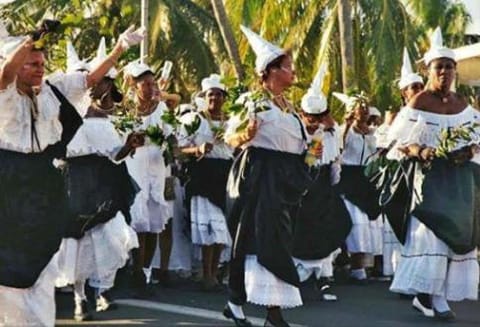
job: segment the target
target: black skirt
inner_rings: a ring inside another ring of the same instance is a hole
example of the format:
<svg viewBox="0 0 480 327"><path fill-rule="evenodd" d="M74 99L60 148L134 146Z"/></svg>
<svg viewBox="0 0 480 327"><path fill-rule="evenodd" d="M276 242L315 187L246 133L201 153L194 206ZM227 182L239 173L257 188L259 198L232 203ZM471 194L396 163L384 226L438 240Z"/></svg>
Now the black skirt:
<svg viewBox="0 0 480 327"><path fill-rule="evenodd" d="M65 171L65 177L68 193L68 203L70 211L74 214L75 220L69 226L67 237L81 238L86 231L115 217L118 212L122 212L128 223L130 222L130 206L132 205L139 190L138 186L132 179L129 174L125 163L115 164L108 158L96 155L88 155L68 159Z"/></svg>
<svg viewBox="0 0 480 327"><path fill-rule="evenodd" d="M341 180L337 187L339 193L344 195L346 199L358 207L367 214L370 220L376 220L381 212L379 204L379 199L380 193L375 186L365 175L363 166L343 165L341 173Z"/></svg>
<svg viewBox="0 0 480 327"><path fill-rule="evenodd" d="M421 193L421 197L413 210L412 215L416 217L430 229L457 254L465 254L471 251L477 246L479 237L478 222L478 199L480 168L477 164L469 162L460 165L456 165L446 160L439 159L433 161L431 168L424 176Z"/></svg>
<svg viewBox="0 0 480 327"><path fill-rule="evenodd" d="M304 162L304 156L289 153L251 147L244 150L236 159L231 169L227 186L227 214L229 228L234 240L233 257L243 258L248 254L255 254L259 263L283 281L295 286L299 286L300 282L292 257L293 227L292 207L297 206L313 180L312 179Z"/></svg>
<svg viewBox="0 0 480 327"><path fill-rule="evenodd" d="M58 249L62 238L65 234L69 221L74 217L68 212L66 194L63 177L60 171L53 166L53 157L45 153L35 154L26 154L8 151L0 150L0 182L1 186L0 199L0 284L8 287L27 288L32 286L53 255Z"/></svg>
<svg viewBox="0 0 480 327"><path fill-rule="evenodd" d="M309 189L307 194L303 197L297 211L295 222L294 237L293 256L303 260L315 260L322 259L329 256L337 248L341 247L351 230L352 224L350 216L341 197L331 185L331 165L316 168L312 168L311 175L316 180Z"/></svg>
<svg viewBox="0 0 480 327"><path fill-rule="evenodd" d="M204 158L199 161L192 161L187 164L187 172L189 179L185 187L187 202L187 208L190 209L190 201L193 196L201 196L206 198L215 205L225 211L226 190L226 186L229 172L232 164L232 160L209 158Z"/></svg>

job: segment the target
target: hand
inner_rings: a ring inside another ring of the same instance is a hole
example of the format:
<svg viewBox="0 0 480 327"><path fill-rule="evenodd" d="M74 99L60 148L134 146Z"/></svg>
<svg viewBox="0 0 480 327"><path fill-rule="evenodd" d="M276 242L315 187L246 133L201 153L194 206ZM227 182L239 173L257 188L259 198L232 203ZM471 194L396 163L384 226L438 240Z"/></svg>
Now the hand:
<svg viewBox="0 0 480 327"><path fill-rule="evenodd" d="M144 145L145 141L145 135L142 133L132 132L134 133L129 134L127 138L126 145L131 149L135 149Z"/></svg>
<svg viewBox="0 0 480 327"><path fill-rule="evenodd" d="M476 146L466 146L462 148L454 151L448 154L448 158L456 164L461 164L465 162L470 161L473 157L475 153L476 149Z"/></svg>
<svg viewBox="0 0 480 327"><path fill-rule="evenodd" d="M207 142L198 147L198 153L201 155L199 156L203 156L212 151L213 147L213 144Z"/></svg>
<svg viewBox="0 0 480 327"><path fill-rule="evenodd" d="M246 132L245 136L246 134L247 141L249 141L254 138L258 130L258 123L256 119L250 119L245 131Z"/></svg>
<svg viewBox="0 0 480 327"><path fill-rule="evenodd" d="M421 149L418 156L420 160L427 161L432 161L435 157L436 150L434 148L428 147L424 147L426 148L421 148Z"/></svg>
<svg viewBox="0 0 480 327"><path fill-rule="evenodd" d="M321 143L319 143L313 147L310 148L309 151L312 155L319 159L322 157L323 153L323 144Z"/></svg>
<svg viewBox="0 0 480 327"><path fill-rule="evenodd" d="M125 50L126 50L132 46L139 44L144 38L146 34L146 30L143 26L135 30L135 26L133 25L132 25L125 31L119 36L118 43Z"/></svg>

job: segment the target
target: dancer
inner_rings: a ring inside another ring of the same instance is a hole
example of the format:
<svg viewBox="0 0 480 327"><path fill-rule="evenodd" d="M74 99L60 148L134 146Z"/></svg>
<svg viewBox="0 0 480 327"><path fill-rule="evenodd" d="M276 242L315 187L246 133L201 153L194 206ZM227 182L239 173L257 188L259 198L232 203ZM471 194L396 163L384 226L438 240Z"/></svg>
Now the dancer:
<svg viewBox="0 0 480 327"><path fill-rule="evenodd" d="M473 135L472 141L463 140L455 141L454 149L447 151L447 158L438 157L439 138L443 130L462 127L473 127L473 123L478 123L478 113L461 96L450 90L455 77L456 65L454 51L443 46L441 31L437 28L431 38L431 49L423 56L428 69L429 82L427 88L411 99L407 107L403 108L397 117L389 133L389 140L398 140L397 145L388 155L392 159L410 158L418 168L414 170L414 183L413 210L406 223L401 225L406 227L396 233L404 244L402 256L391 286L393 292L416 295L412 305L426 316L448 321L455 320L455 315L447 301L476 300L478 296L479 272L477 253L478 234L476 228L478 219L475 208L479 205L475 202L479 186L474 182L479 170L476 151L478 136ZM429 169L420 169L428 163ZM420 292L429 296L419 296ZM479 132L477 127L474 134Z"/></svg>
<svg viewBox="0 0 480 327"><path fill-rule="evenodd" d="M243 151L232 166L227 187L227 195L229 199L229 227L234 240L233 257L230 265L229 300L224 310L224 315L234 320L236 326L251 326L250 322L246 319L241 307L246 301L267 307L266 325L281 326L289 326L282 316L280 308L288 308L303 305L298 287L300 282L292 257L292 217L289 211L298 203L311 182L302 154L306 148L306 133L300 119L296 114L292 104L285 97L283 92L292 85L295 75L290 54L265 40L247 28L241 26L242 30L256 54L256 71L260 76L262 88L260 99L250 99L249 103L251 119L244 131L238 130L239 126L232 120L226 134L226 141L234 147L242 147Z"/></svg>
<svg viewBox="0 0 480 327"><path fill-rule="evenodd" d="M340 248L348 235L352 225L349 214L341 198L333 187L340 179L340 145L338 133L338 126L333 119L327 106L327 99L321 90L324 76L326 72L325 64L319 70L311 86L301 103L302 109L301 117L306 127L308 139L312 142L319 142L323 145L322 158L314 161L309 173L315 181L303 198L296 215L293 245L293 256L301 282L305 281L313 274L317 281L316 286L320 290L322 299L326 301L333 301L338 298L330 292L328 282L333 276L333 261L340 252Z"/></svg>
<svg viewBox="0 0 480 327"><path fill-rule="evenodd" d="M142 30L135 31L132 26L120 36L115 47L108 57L88 73L56 74L44 82L45 50L37 48L31 36L7 39L1 50L3 60L0 72L0 97L4 107L0 111L0 153L1 159L0 178L2 185L9 192L1 192L0 199L0 298L0 322L10 325L38 325L53 326L55 318L54 285L57 267L57 250L72 215L68 214L64 181L60 171L53 164L53 159L65 157L67 145L81 124L81 119L68 100L84 94L88 89L98 83L128 47L141 41L143 34Z"/></svg>
<svg viewBox="0 0 480 327"><path fill-rule="evenodd" d="M186 185L186 201L190 214L192 243L197 246L201 246L201 252L203 268L203 289L208 291L222 289L217 279L218 267L222 251L226 248L230 248L232 243L230 234L228 230L225 215L225 195L228 173L232 164L233 149L223 141L226 121L226 114L221 110L227 95L225 86L221 81L221 77L215 73L202 80L202 94L207 101L208 109L193 115L199 119L198 129L190 135L185 135L180 142L181 151L192 159L187 165L189 176L189 180Z"/></svg>

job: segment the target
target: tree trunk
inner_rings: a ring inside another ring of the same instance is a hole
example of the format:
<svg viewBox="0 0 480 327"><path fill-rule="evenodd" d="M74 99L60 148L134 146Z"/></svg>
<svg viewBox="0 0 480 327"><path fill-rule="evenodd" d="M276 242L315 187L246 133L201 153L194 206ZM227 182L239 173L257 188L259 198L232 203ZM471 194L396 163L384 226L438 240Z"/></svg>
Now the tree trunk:
<svg viewBox="0 0 480 327"><path fill-rule="evenodd" d="M344 94L355 85L353 75L354 77L354 62L353 39L352 16L352 8L350 0L338 0L338 16L340 36L340 42L342 66L342 81Z"/></svg>
<svg viewBox="0 0 480 327"><path fill-rule="evenodd" d="M238 47L228 18L226 12L224 5L223 0L211 0L211 2L216 20L219 28L226 48L229 56L233 63L234 67L237 77L240 81L244 79L244 70L241 63Z"/></svg>
<svg viewBox="0 0 480 327"><path fill-rule="evenodd" d="M147 62L148 53L149 25L148 13L149 11L149 0L141 0L141 26L145 27L146 31L146 34L140 45L140 60L143 64Z"/></svg>

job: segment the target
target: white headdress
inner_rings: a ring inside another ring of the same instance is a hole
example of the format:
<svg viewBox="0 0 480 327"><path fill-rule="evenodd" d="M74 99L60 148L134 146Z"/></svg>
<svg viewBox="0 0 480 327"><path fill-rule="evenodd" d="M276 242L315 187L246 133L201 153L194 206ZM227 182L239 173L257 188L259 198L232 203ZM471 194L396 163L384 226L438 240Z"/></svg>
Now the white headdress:
<svg viewBox="0 0 480 327"><path fill-rule="evenodd" d="M407 48L404 48L403 59L403 64L401 70L401 75L400 80L398 84L400 89L403 89L408 86L415 83L420 83L424 84L423 80L421 76L413 72L413 71Z"/></svg>
<svg viewBox="0 0 480 327"><path fill-rule="evenodd" d="M251 30L241 24L240 28L246 37L255 54L256 54L255 69L259 75L266 69L267 65L280 56L286 54L284 50L273 44L267 41Z"/></svg>
<svg viewBox="0 0 480 327"><path fill-rule="evenodd" d="M202 80L201 84L202 88L202 94L210 89L215 88L221 89L222 91L226 91L226 87L222 82L222 78L220 75L216 74L211 74L210 76L203 79Z"/></svg>
<svg viewBox="0 0 480 327"><path fill-rule="evenodd" d="M317 73L310 87L307 92L303 97L301 102L301 106L303 111L309 114L321 114L327 110L327 100L325 96L322 92L322 86L325 75L327 71L327 66L324 64L322 64Z"/></svg>
<svg viewBox="0 0 480 327"><path fill-rule="evenodd" d="M106 38L102 37L99 45L98 48L96 56L89 64L90 69L92 69L99 65L102 62L107 58L107 54L106 47L105 39ZM111 79L115 79L118 74L118 72L113 66L107 73L105 76L111 78Z"/></svg>
<svg viewBox="0 0 480 327"><path fill-rule="evenodd" d="M66 71L69 72L73 72L83 70L89 70L90 67L88 65L86 61L87 60L80 60L76 51L73 45L70 41L67 41L67 43L66 48L67 46L66 53L67 57L66 59L67 63L67 67Z"/></svg>
<svg viewBox="0 0 480 327"><path fill-rule="evenodd" d="M430 63L432 61L439 58L448 58L456 62L455 54L452 50L448 48L443 45L443 39L440 27L437 27L434 31L430 37L430 48L424 55L424 60L427 67Z"/></svg>
<svg viewBox="0 0 480 327"><path fill-rule="evenodd" d="M124 74L131 76L134 78L138 77L146 72L151 72L153 75L153 69L149 66L141 62L140 59L138 59L131 62L125 66L124 70Z"/></svg>

